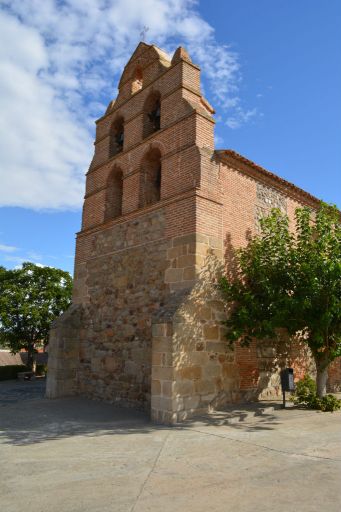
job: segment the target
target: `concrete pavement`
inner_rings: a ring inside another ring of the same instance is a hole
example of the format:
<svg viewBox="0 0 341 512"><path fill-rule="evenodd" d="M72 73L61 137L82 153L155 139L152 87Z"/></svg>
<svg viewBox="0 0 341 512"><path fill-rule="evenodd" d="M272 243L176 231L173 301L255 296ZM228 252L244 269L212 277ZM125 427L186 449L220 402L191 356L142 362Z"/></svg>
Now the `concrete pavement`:
<svg viewBox="0 0 341 512"><path fill-rule="evenodd" d="M24 382L26 393L22 394L13 392L18 383L0 383L0 455L2 474L0 481L0 512L181 512L266 512L294 510L300 512L338 512L341 508L341 413L323 413L295 409L279 410L251 418L247 413L239 416L240 421L226 423L226 418L231 416L231 411L224 411L171 428L152 425L144 413L127 409L116 409L111 405L78 398L47 400L41 398L42 384ZM6 394L13 397L6 402Z"/></svg>

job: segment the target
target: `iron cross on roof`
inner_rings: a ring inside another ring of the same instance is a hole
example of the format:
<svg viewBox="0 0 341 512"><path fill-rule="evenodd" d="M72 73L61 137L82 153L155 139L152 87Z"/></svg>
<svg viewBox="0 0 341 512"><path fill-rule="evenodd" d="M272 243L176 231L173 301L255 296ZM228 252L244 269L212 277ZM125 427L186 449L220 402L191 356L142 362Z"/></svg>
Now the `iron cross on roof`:
<svg viewBox="0 0 341 512"><path fill-rule="evenodd" d="M140 33L141 40L144 41L146 37L147 32L149 31L149 27L145 26L143 26L143 28L141 32Z"/></svg>

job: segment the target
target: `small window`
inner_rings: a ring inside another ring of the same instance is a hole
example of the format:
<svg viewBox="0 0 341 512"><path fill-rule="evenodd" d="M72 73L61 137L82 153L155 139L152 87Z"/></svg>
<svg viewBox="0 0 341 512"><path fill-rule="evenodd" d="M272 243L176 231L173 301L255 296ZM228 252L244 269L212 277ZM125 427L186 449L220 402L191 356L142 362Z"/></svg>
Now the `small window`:
<svg viewBox="0 0 341 512"><path fill-rule="evenodd" d="M106 192L105 211L105 220L113 219L122 215L122 209L123 187L123 174L120 168L115 167L111 172L108 179Z"/></svg>
<svg viewBox="0 0 341 512"><path fill-rule="evenodd" d="M122 117L115 120L111 127L110 135L110 139L109 158L110 158L123 151L124 143L124 121Z"/></svg>
<svg viewBox="0 0 341 512"><path fill-rule="evenodd" d="M140 204L141 207L156 203L160 200L161 194L161 182L162 178L161 165L161 155L159 149L152 149L147 154L142 161L141 170L142 171L141 176L142 180Z"/></svg>
<svg viewBox="0 0 341 512"><path fill-rule="evenodd" d="M143 76L142 69L139 67L137 67L135 71L134 76L132 83L132 94L133 94L142 89L143 85Z"/></svg>
<svg viewBox="0 0 341 512"><path fill-rule="evenodd" d="M152 92L148 97L146 101L144 106L143 127L143 137L145 138L157 131L160 130L161 124L161 101L159 92Z"/></svg>

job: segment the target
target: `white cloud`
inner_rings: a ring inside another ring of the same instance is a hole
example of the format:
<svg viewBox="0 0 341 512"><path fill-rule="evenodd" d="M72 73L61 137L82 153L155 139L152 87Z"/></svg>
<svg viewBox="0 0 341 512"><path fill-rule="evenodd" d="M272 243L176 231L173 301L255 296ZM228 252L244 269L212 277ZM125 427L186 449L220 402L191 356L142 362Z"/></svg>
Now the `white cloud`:
<svg viewBox="0 0 341 512"><path fill-rule="evenodd" d="M215 39L214 30L196 11L197 1L191 0L66 0L62 3L57 0L0 0L0 73L2 78L0 88L1 127L3 135L0 141L1 167L0 206L20 206L38 209L78 209L82 203L84 191L84 175L90 162L95 119L104 113L107 104L116 94L115 87L123 67L139 41L141 29L145 25L149 28L146 39L172 52L181 44L187 47L194 61L198 63L207 79L207 92L222 110L233 111L239 108L238 87L240 76L238 57L227 45L219 45ZM246 111L243 116L238 113L239 124L251 118Z"/></svg>
<svg viewBox="0 0 341 512"><path fill-rule="evenodd" d="M0 244L0 252L10 253L14 252L18 250L16 247L7 245L5 244Z"/></svg>
<svg viewBox="0 0 341 512"><path fill-rule="evenodd" d="M29 262L33 263L38 266L42 267L46 266L48 266L41 263L41 257L35 257L34 255L35 253L28 252L26 256L24 255L19 255L7 254L2 257L3 261L10 264L10 266L14 266L14 268L20 268L24 262Z"/></svg>
<svg viewBox="0 0 341 512"><path fill-rule="evenodd" d="M215 144L215 146L221 146L219 147L223 146L224 142L224 141L223 137L222 137L216 133L215 134L214 138Z"/></svg>
<svg viewBox="0 0 341 512"><path fill-rule="evenodd" d="M22 257L18 256L10 255L8 255L4 257L4 261L12 263L18 266L20 266L26 261L28 261L26 257L26 259Z"/></svg>
<svg viewBox="0 0 341 512"><path fill-rule="evenodd" d="M27 260L21 258L17 258L12 260L12 262L16 263L16 265L14 265L14 269L17 270L21 269L23 267L23 263L25 263L29 260L25 259ZM33 263L38 267L43 268L47 266L40 263L34 262L30 262ZM32 273L30 270L28 273Z"/></svg>
<svg viewBox="0 0 341 512"><path fill-rule="evenodd" d="M38 264L43 265L39 262L45 257L39 253L33 250L24 251L15 246L11 246L6 244L0 244L0 253L3 253L0 258L5 262L7 262L21 266L20 265L24 262L29 261L33 262L38 265Z"/></svg>
<svg viewBox="0 0 341 512"><path fill-rule="evenodd" d="M225 124L230 128L232 129L236 129L243 125L247 123L256 116L258 115L258 112L256 108L255 108L251 110L244 110L242 107L238 106L234 113L234 114L229 117L228 118Z"/></svg>
<svg viewBox="0 0 341 512"><path fill-rule="evenodd" d="M0 57L0 74L2 78L0 89L1 130L4 135L0 138L1 170L1 181L0 202L1 206L21 206L35 208L67 208L80 206L83 191L83 173L90 158L91 142L90 135L68 106L58 95L60 88L54 88L44 79L39 74L45 67L48 60L46 48L43 41L33 29L26 27L13 17L3 13L0 16L0 33L2 53Z"/></svg>
<svg viewBox="0 0 341 512"><path fill-rule="evenodd" d="M31 250L27 252L27 256L29 260L38 260L38 261L42 259L42 255L41 254Z"/></svg>

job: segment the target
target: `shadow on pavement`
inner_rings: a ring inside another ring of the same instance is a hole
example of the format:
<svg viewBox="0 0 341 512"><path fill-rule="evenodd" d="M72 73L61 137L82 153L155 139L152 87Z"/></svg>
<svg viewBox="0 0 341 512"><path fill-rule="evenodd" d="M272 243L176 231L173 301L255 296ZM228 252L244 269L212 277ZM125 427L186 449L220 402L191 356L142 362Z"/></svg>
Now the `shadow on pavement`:
<svg viewBox="0 0 341 512"><path fill-rule="evenodd" d="M149 416L146 412L133 409L118 407L110 404L79 397L66 398L51 400L44 398L44 382L17 383L13 380L12 385L7 383L0 383L0 442L15 445L27 445L76 436L91 436L145 434L161 429L184 430L196 427L211 426L226 426L232 429L242 430L250 432L260 430L272 430L279 424L278 419L272 412L259 413L260 404L230 407L220 411L196 417L174 426L157 425L151 422Z"/></svg>

